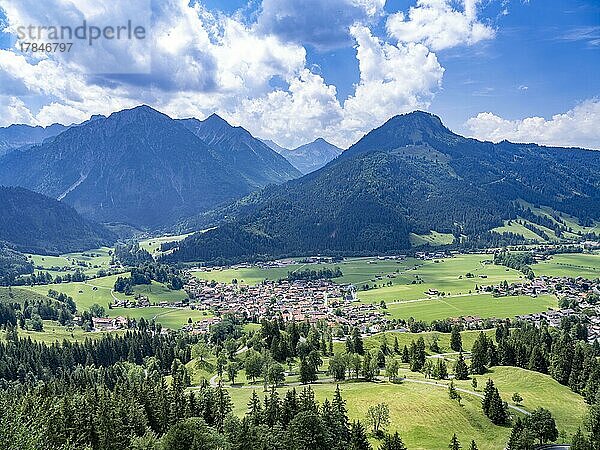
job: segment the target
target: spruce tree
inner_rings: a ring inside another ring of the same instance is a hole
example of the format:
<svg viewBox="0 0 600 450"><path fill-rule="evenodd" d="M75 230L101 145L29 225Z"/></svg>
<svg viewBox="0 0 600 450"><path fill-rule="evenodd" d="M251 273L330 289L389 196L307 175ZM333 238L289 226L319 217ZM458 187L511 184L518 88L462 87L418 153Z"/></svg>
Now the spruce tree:
<svg viewBox="0 0 600 450"><path fill-rule="evenodd" d="M502 425L508 422L509 417L507 409L507 405L502 400L499 393L498 389L494 387L491 392L492 392L488 411L488 416L492 422L497 425Z"/></svg>
<svg viewBox="0 0 600 450"><path fill-rule="evenodd" d="M492 397L495 389L493 381L489 378L483 391L482 408L483 412L488 418L490 413L490 406L492 401Z"/></svg>
<svg viewBox="0 0 600 450"><path fill-rule="evenodd" d="M459 450L462 448L458 439L456 435L456 433L454 433L448 447L451 450Z"/></svg>
<svg viewBox="0 0 600 450"><path fill-rule="evenodd" d="M448 372L446 364L443 358L439 358L437 362L436 372L439 379L446 379L448 376Z"/></svg>
<svg viewBox="0 0 600 450"><path fill-rule="evenodd" d="M578 428L578 431L574 434L572 439L571 444L570 450L591 450L589 442L585 435L582 433L581 428Z"/></svg>
<svg viewBox="0 0 600 450"><path fill-rule="evenodd" d="M407 449L399 435L397 431L393 435L389 434L385 435L382 445L380 446L378 450L407 450Z"/></svg>
<svg viewBox="0 0 600 450"><path fill-rule="evenodd" d="M337 385L332 402L332 414L334 426L333 430L331 430L337 443L337 448L344 449L347 447L350 435L349 424L345 400L342 398L339 385Z"/></svg>
<svg viewBox="0 0 600 450"><path fill-rule="evenodd" d="M402 352L402 353L401 361L404 363L408 363L410 360L409 351L406 345L404 345Z"/></svg>
<svg viewBox="0 0 600 450"><path fill-rule="evenodd" d="M464 359L462 352L460 352L455 365L454 370L455 379L460 380L464 380L468 379L469 374L468 373L468 368Z"/></svg>
<svg viewBox="0 0 600 450"><path fill-rule="evenodd" d="M462 345L462 338L460 333L460 329L458 325L453 325L450 340L450 345L451 349L457 352L461 352L463 350Z"/></svg>
<svg viewBox="0 0 600 450"><path fill-rule="evenodd" d="M370 444L368 441L366 432L362 424L358 421L354 421L351 426L350 435L350 440L348 450L373 450Z"/></svg>
<svg viewBox="0 0 600 450"><path fill-rule="evenodd" d="M475 440L471 440L470 447L469 445L469 450L478 450L478 448L476 444Z"/></svg>
<svg viewBox="0 0 600 450"><path fill-rule="evenodd" d="M250 419L251 423L256 426L262 423L262 408L260 399L255 391L253 389L252 395L248 403L248 410L247 415Z"/></svg>
<svg viewBox="0 0 600 450"><path fill-rule="evenodd" d="M478 374L480 375L486 373L486 367L488 360L488 344L486 336L482 331L478 336L473 345L471 355L471 368L470 370L472 374Z"/></svg>

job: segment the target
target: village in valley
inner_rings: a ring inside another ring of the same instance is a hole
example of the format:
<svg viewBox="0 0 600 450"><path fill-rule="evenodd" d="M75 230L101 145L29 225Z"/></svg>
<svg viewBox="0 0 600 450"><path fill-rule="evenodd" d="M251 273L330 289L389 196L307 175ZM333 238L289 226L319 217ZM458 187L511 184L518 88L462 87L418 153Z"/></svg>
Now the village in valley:
<svg viewBox="0 0 600 450"><path fill-rule="evenodd" d="M364 302L360 300L360 285L337 282L333 279L265 279L253 285L234 278L230 282L210 280L210 274L224 271L257 270L285 270L300 263L305 267L317 268L324 264L335 265L333 258L309 257L212 268L197 268L186 271L184 289L187 298L173 302L163 301L153 304L143 295L121 298L114 296L112 308L178 308L182 310L202 311L207 315L198 320L190 321L183 326L183 330L197 334L205 334L225 316L235 317L245 323L259 323L264 320L280 319L284 321L306 322L314 325L322 321L339 330L341 337L356 327L365 336L388 330L407 330L405 322L391 318L384 301ZM538 276L513 282L504 281L497 284L486 284L488 275L476 275L469 273L456 275L458 280L473 279L477 281L473 294L491 294L494 299L509 297L534 298L541 296L554 296L558 301L557 306L542 311L515 315L514 320L529 322L538 326L545 323L552 327L559 327L563 319L568 317L583 318L587 324L589 343L600 338L600 280L566 276ZM448 317L449 321L466 329L480 329L504 323L507 317L481 316L468 314ZM135 322L123 317L93 317L94 329L100 331L130 328ZM415 265L404 270L414 270L425 262L434 264L460 256L458 252L415 252ZM406 302L445 299L445 293L436 288L430 287L422 291L422 298ZM370 266L379 262L405 262L407 255L365 258L364 265ZM388 284L399 275L397 270L388 273L374 274L371 281ZM532 253L537 262L553 260L547 253ZM481 264L492 265L492 259L483 259Z"/></svg>

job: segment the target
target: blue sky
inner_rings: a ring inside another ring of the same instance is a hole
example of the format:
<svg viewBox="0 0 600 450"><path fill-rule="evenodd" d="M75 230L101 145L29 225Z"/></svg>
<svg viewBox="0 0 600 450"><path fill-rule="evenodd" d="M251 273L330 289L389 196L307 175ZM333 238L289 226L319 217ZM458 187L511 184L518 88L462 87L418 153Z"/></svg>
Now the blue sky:
<svg viewBox="0 0 600 450"><path fill-rule="evenodd" d="M260 136L292 148L320 136L345 147L395 114L423 108L437 114L452 130L482 139L526 141L600 148L600 3L596 0L326 0L276 0L228 1L133 0L130 8L107 1L104 11L49 0L45 11L33 0L0 0L0 22L4 31L0 36L0 125L21 122L45 125L52 122L77 122L97 113L105 114L144 102L175 117L192 116L202 118L214 112ZM135 10L152 13L151 33L145 48L118 47L103 42L69 55L31 56L15 47L14 28L22 23L62 24L76 16L112 25L136 16ZM99 61L110 61L114 70L99 69ZM133 61L140 69L119 72Z"/></svg>

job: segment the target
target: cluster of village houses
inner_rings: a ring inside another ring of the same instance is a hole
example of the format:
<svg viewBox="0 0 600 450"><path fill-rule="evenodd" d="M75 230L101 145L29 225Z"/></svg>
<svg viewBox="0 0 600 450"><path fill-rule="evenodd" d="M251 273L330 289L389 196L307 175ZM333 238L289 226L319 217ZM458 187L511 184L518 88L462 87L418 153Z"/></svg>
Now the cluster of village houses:
<svg viewBox="0 0 600 450"><path fill-rule="evenodd" d="M374 333L386 328L389 323L377 305L358 302L354 286L336 284L329 280L294 280L264 281L254 286L236 282L225 283L203 280L189 275L184 288L190 299L173 303L162 302L157 306L168 307L181 307L213 311L216 315L185 326L185 330L195 333L205 333L227 313L245 320L254 322L281 317L285 320L306 321L313 323L324 320L333 326L357 327L364 333ZM576 278L540 276L523 282L481 287L483 291L491 292L495 297L522 295L534 297L553 293L559 300L568 299L560 303L576 307L552 309L539 313L520 315L517 319L528 321L538 325L543 322L555 327L559 326L563 317L580 314L582 310L588 311L590 340L600 339L600 302L587 303L588 295L593 294L600 295L600 283L580 277ZM94 318L94 329L101 330L124 328L128 326L128 320L122 317L112 318ZM149 298L142 296L129 300L114 299L113 307L137 308L150 306ZM467 316L451 319L469 329L481 328L485 322L479 316ZM433 260L455 256L446 252L423 252L415 254L416 259ZM299 262L291 259L259 263L264 268L286 267ZM315 264L332 262L331 258L313 257L301 262ZM376 259L403 260L405 255L380 257ZM440 295L437 290L431 289L424 294L435 296ZM252 267L250 264L240 264L230 268Z"/></svg>
<svg viewBox="0 0 600 450"><path fill-rule="evenodd" d="M600 305L594 301L590 303L588 300L600 296L600 281L587 279L582 277L573 278L561 276L539 276L529 282L525 282L485 287L484 290L489 290L495 296L507 296L524 295L535 297L539 295L554 294L561 304L565 304L576 308L569 307L549 310L539 313L520 315L515 318L533 323L538 326L543 322L554 327L560 326L562 319L569 316L578 315L585 310L589 319L588 330L589 341L593 341L600 338Z"/></svg>
<svg viewBox="0 0 600 450"><path fill-rule="evenodd" d="M326 321L332 325L346 325L352 327L358 327L365 332L376 332L387 321L376 305L357 303L354 287L350 285L343 286L324 279L318 280L294 280L265 281L253 286L235 283L216 283L191 277L185 287L192 303L196 308L217 311L220 315L229 314L251 321L258 322L263 319L271 319L280 317L284 320L315 323L319 321ZM197 329L206 329L206 324L202 321L191 328Z"/></svg>

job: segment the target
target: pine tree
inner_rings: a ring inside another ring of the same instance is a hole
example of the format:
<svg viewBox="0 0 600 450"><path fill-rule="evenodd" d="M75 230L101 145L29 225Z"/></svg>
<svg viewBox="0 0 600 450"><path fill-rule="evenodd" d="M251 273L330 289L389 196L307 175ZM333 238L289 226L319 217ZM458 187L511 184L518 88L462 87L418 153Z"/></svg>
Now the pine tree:
<svg viewBox="0 0 600 450"><path fill-rule="evenodd" d="M342 398L339 385L337 385L332 402L332 414L334 426L331 431L334 437L334 441L338 443L336 447L345 449L348 443L350 435L349 424L345 400Z"/></svg>
<svg viewBox="0 0 600 450"><path fill-rule="evenodd" d="M490 407L494 390L495 389L493 381L489 378L483 392L482 407L484 414L489 417L490 411Z"/></svg>
<svg viewBox="0 0 600 450"><path fill-rule="evenodd" d="M403 363L409 363L410 359L408 348L405 344L402 351L402 355L401 360Z"/></svg>
<svg viewBox="0 0 600 450"><path fill-rule="evenodd" d="M578 430L573 436L571 445L570 450L591 450L589 442L585 435L582 432L580 427Z"/></svg>
<svg viewBox="0 0 600 450"><path fill-rule="evenodd" d="M540 345L535 345L532 350L528 366L529 370L535 371L543 373L548 373L548 365L547 360L542 350Z"/></svg>
<svg viewBox="0 0 600 450"><path fill-rule="evenodd" d="M252 424L256 426L262 423L262 408L260 399L254 389L252 395L248 403L248 410L247 414L250 419Z"/></svg>
<svg viewBox="0 0 600 450"><path fill-rule="evenodd" d="M350 432L350 440L348 450L372 450L372 448L368 441L366 432L360 421L353 421Z"/></svg>
<svg viewBox="0 0 600 450"><path fill-rule="evenodd" d="M462 338L460 333L460 329L458 325L453 325L450 340L450 345L451 349L457 352L461 352L463 350L462 345Z"/></svg>
<svg viewBox="0 0 600 450"><path fill-rule="evenodd" d="M443 358L439 358L436 365L437 378L442 379L446 379L448 376L448 372L446 364Z"/></svg>
<svg viewBox="0 0 600 450"><path fill-rule="evenodd" d="M397 431L393 435L389 434L385 435L382 445L380 446L378 450L407 450L407 449L399 435Z"/></svg>
<svg viewBox="0 0 600 450"><path fill-rule="evenodd" d="M468 373L468 368L464 359L462 352L460 352L455 365L454 370L455 379L460 380L464 380L468 379L469 374Z"/></svg>
<svg viewBox="0 0 600 450"><path fill-rule="evenodd" d="M470 370L472 374L484 374L486 371L486 367L488 360L488 342L486 336L482 331L478 336L473 345L471 355L471 368Z"/></svg>
<svg viewBox="0 0 600 450"><path fill-rule="evenodd" d="M487 415L494 424L498 425L502 425L508 422L508 415L507 406L502 400L499 393L498 389L494 387L491 391L491 396Z"/></svg>
<svg viewBox="0 0 600 450"><path fill-rule="evenodd" d="M476 444L475 440L471 440L470 447L469 445L469 450L478 450L478 448Z"/></svg>
<svg viewBox="0 0 600 450"><path fill-rule="evenodd" d="M352 333L352 337L354 352L360 355L364 355L364 346L363 341L358 328L354 328Z"/></svg>
<svg viewBox="0 0 600 450"><path fill-rule="evenodd" d="M397 336L394 336L394 341L393 348L394 354L399 355L400 353L399 343L398 340Z"/></svg>
<svg viewBox="0 0 600 450"><path fill-rule="evenodd" d="M223 388L220 381L216 390L215 414L215 425L217 429L221 432L223 431L223 425L226 417L233 409L233 405L231 399L227 390Z"/></svg>
<svg viewBox="0 0 600 450"><path fill-rule="evenodd" d="M448 447L451 450L459 450L462 448L458 439L455 433L454 433Z"/></svg>
<svg viewBox="0 0 600 450"><path fill-rule="evenodd" d="M534 438L531 432L526 428L524 422L518 416L513 426L507 445L506 450L532 450L534 447Z"/></svg>
<svg viewBox="0 0 600 450"><path fill-rule="evenodd" d="M419 338L415 344L414 340L411 344L410 367L411 371L417 372L422 370L425 364L426 359L425 344L423 337L419 337Z"/></svg>
<svg viewBox="0 0 600 450"><path fill-rule="evenodd" d="M299 411L299 406L298 399L295 388L287 391L282 403L281 414L281 422L284 427L288 425L293 418Z"/></svg>
<svg viewBox="0 0 600 450"><path fill-rule="evenodd" d="M269 397L265 397L264 418L264 423L270 427L272 427L279 422L281 411L280 412L281 406L279 396L275 388L272 388Z"/></svg>
<svg viewBox="0 0 600 450"><path fill-rule="evenodd" d="M458 398L458 393L453 382L453 380L452 379L450 383L448 386L448 392L449 398L453 400Z"/></svg>

